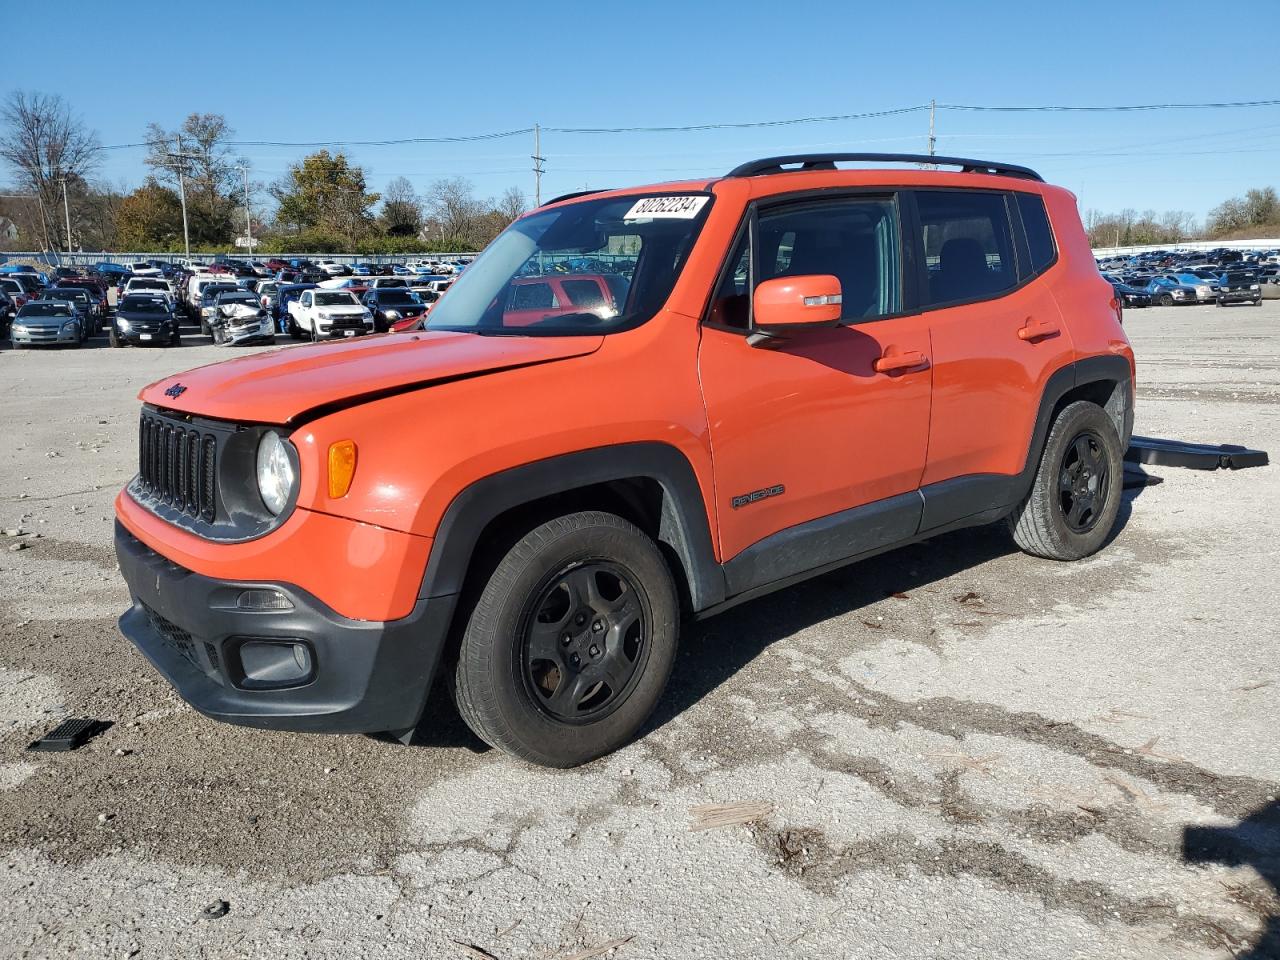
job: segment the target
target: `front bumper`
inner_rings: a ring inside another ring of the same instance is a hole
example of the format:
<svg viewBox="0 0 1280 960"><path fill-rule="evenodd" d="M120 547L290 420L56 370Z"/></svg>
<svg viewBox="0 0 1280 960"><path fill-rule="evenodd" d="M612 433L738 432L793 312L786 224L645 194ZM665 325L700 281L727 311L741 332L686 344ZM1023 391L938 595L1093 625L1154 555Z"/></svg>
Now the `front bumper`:
<svg viewBox="0 0 1280 960"><path fill-rule="evenodd" d="M1261 287L1257 290L1241 290L1221 291L1216 294L1217 299L1222 302L1232 303L1235 302L1249 302L1261 298L1262 294Z"/></svg>
<svg viewBox="0 0 1280 960"><path fill-rule="evenodd" d="M452 596L419 600L407 618L388 622L359 621L343 617L312 595L288 583L240 582L209 578L178 566L146 546L117 521L115 529L115 551L133 603L119 621L120 630L196 710L214 719L247 726L308 732L361 733L408 730L417 725L444 649L455 600ZM306 646L309 674L292 686L254 689L240 654L246 641L288 641ZM245 590L271 590L289 599L292 609L248 610L236 605Z"/></svg>
<svg viewBox="0 0 1280 960"><path fill-rule="evenodd" d="M175 332L174 326L170 322L156 325L140 326L131 324L127 329L117 325L117 336L125 342L139 345L155 343L168 343L174 338Z"/></svg>
<svg viewBox="0 0 1280 960"><path fill-rule="evenodd" d="M58 328L44 327L10 327L10 341L15 345L42 345L73 344L80 343L82 338L78 328L71 331L64 331Z"/></svg>

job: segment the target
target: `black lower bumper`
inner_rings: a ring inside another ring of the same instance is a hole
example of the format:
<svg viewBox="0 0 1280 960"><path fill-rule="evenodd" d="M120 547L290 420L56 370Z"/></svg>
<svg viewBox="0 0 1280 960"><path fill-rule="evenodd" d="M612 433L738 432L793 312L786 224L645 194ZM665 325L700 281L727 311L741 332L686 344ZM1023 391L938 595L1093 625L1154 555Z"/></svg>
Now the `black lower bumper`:
<svg viewBox="0 0 1280 960"><path fill-rule="evenodd" d="M120 629L195 709L216 720L256 727L313 732L367 733L411 730L418 722L444 649L454 603L453 596L419 600L409 617L389 622L356 621L341 616L307 592L287 583L236 582L211 579L172 563L137 539L117 521L115 529L116 553L134 605L119 620ZM247 678L241 649L264 640L305 646L308 675L293 685L263 689ZM250 610L237 605L246 590L270 591L288 600L288 609Z"/></svg>

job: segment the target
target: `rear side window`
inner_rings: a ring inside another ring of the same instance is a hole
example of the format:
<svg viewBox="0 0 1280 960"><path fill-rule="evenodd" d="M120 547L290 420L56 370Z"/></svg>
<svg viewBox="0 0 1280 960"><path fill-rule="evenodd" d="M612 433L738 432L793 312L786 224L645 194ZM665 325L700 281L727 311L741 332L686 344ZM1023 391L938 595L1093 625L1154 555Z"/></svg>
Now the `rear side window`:
<svg viewBox="0 0 1280 960"><path fill-rule="evenodd" d="M1008 214L1004 194L957 190L953 191L920 191L916 194L927 272L927 283L923 299L924 307L993 297L1016 286L1018 281Z"/></svg>
<svg viewBox="0 0 1280 960"><path fill-rule="evenodd" d="M599 285L594 280L574 280L570 279L562 281L562 286L572 305L589 309L608 306Z"/></svg>
<svg viewBox="0 0 1280 960"><path fill-rule="evenodd" d="M1018 192L1013 195L1016 199L1028 245L1033 273L1039 273L1052 263L1056 255L1056 250L1053 236L1042 198L1036 195Z"/></svg>

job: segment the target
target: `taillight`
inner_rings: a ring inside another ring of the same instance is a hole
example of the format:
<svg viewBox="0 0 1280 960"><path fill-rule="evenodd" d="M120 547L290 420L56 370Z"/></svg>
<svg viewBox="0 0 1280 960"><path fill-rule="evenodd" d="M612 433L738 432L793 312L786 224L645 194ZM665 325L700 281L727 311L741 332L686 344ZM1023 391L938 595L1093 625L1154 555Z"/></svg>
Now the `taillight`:
<svg viewBox="0 0 1280 960"><path fill-rule="evenodd" d="M1113 296L1110 301L1110 305L1116 314L1118 323L1123 324L1123 299L1117 296Z"/></svg>

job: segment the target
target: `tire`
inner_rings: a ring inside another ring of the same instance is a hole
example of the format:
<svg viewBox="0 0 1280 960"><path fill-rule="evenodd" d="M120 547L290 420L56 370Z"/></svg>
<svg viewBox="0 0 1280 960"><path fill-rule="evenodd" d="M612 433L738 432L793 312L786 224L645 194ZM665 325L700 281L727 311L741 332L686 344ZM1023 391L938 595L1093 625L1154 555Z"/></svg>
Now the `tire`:
<svg viewBox="0 0 1280 960"><path fill-rule="evenodd" d="M657 546L629 521L605 512L580 512L544 522L519 540L498 563L469 614L454 673L454 697L461 717L478 737L500 750L539 765L564 768L580 765L629 743L653 711L668 680L677 649L679 609L672 577Z"/></svg>
<svg viewBox="0 0 1280 960"><path fill-rule="evenodd" d="M319 342L320 338L315 320L313 318L310 322L310 338L312 342Z"/></svg>
<svg viewBox="0 0 1280 960"><path fill-rule="evenodd" d="M1008 519L1014 541L1024 552L1052 560L1078 560L1098 551L1110 533L1120 506L1123 483L1123 453L1115 426L1102 408L1085 400L1069 404L1056 417L1049 433L1030 492Z"/></svg>
<svg viewBox="0 0 1280 960"><path fill-rule="evenodd" d="M199 321L199 326L201 334L205 336L212 336L212 332L209 325L202 314Z"/></svg>
<svg viewBox="0 0 1280 960"><path fill-rule="evenodd" d="M1221 299L1216 299L1216 306L1221 308L1225 306L1225 302Z"/></svg>
<svg viewBox="0 0 1280 960"><path fill-rule="evenodd" d="M1174 301L1172 296L1168 294L1160 295L1157 301L1160 306L1174 306Z"/></svg>
<svg viewBox="0 0 1280 960"><path fill-rule="evenodd" d="M122 342L114 325L114 323L108 331L108 337L110 348L118 348L122 347Z"/></svg>
<svg viewBox="0 0 1280 960"><path fill-rule="evenodd" d="M1261 304L1261 298L1252 301L1253 306L1260 306Z"/></svg>

